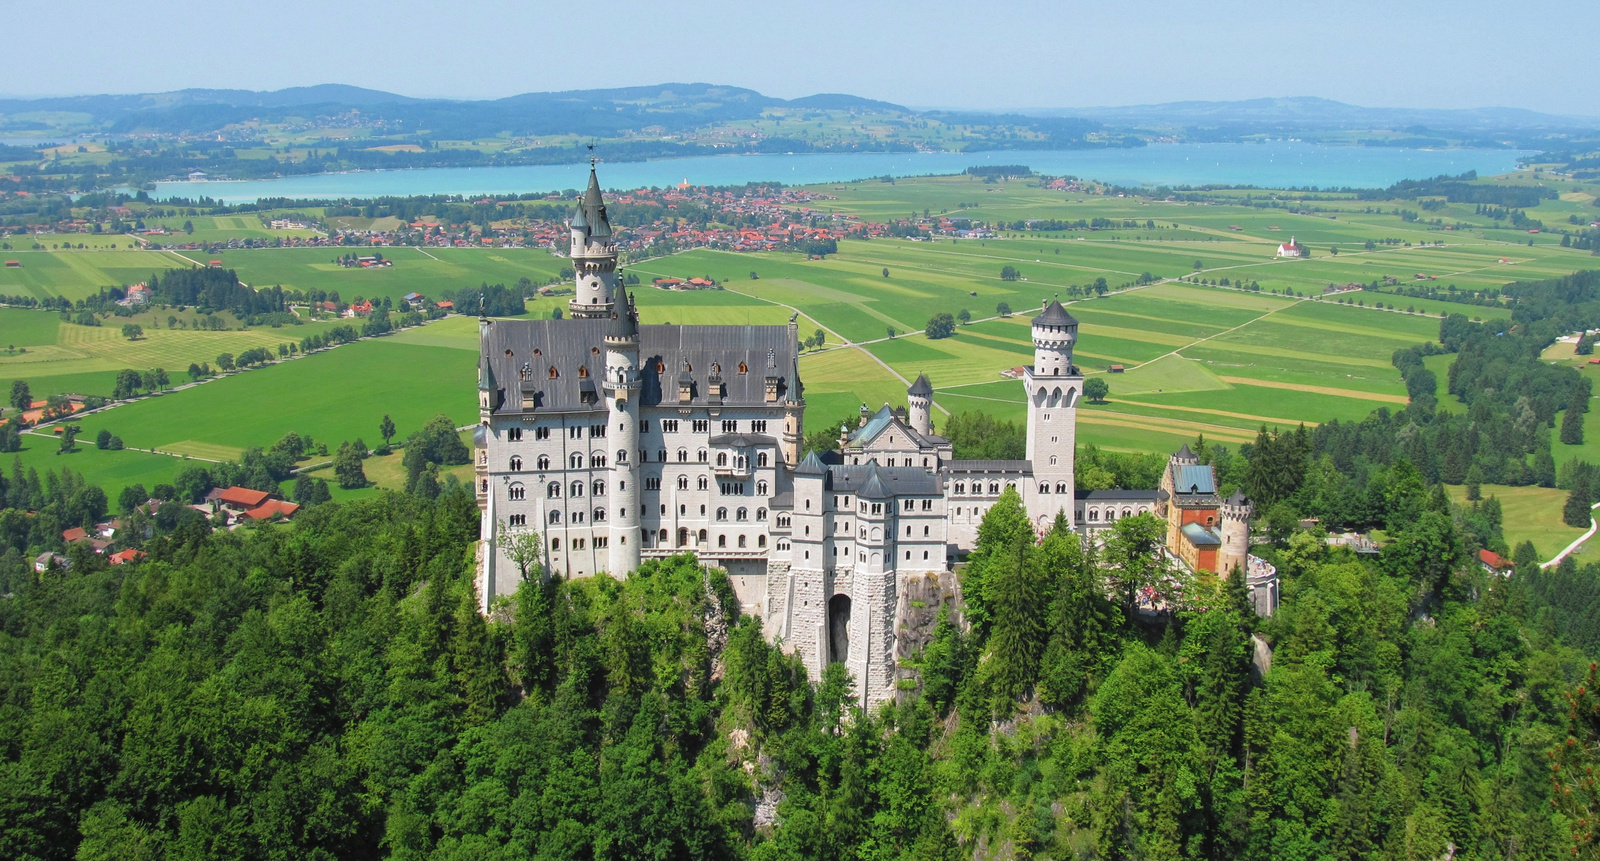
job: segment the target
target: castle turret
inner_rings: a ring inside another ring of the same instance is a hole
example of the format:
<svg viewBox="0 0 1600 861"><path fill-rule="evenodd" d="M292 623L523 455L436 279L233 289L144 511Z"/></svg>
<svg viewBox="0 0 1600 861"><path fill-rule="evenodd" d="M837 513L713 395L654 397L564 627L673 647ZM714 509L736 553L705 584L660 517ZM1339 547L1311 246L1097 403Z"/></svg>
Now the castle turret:
<svg viewBox="0 0 1600 861"><path fill-rule="evenodd" d="M1027 453L1037 485L1029 487L1025 500L1036 529L1048 528L1058 512L1064 513L1070 526L1074 513L1074 470L1076 405L1082 390L1083 377L1071 361L1079 322L1056 300L1051 300L1031 322L1032 337L1035 348L1034 364L1024 374L1028 403L1027 434Z"/></svg>
<svg viewBox="0 0 1600 861"><path fill-rule="evenodd" d="M798 365L800 351L797 346L793 351L784 393L784 414L783 455L786 463L792 467L798 465L802 453L803 437L803 419L805 404ZM797 314L791 316L788 327L790 343L797 344Z"/></svg>
<svg viewBox="0 0 1600 861"><path fill-rule="evenodd" d="M618 295L604 337L607 359L604 387L611 424L615 426L609 494L610 523L608 541L609 556L608 569L614 576L622 577L639 567L641 552L639 483L632 455L638 451L639 392L641 385L639 370L639 333L636 307L624 288Z"/></svg>
<svg viewBox="0 0 1600 861"><path fill-rule="evenodd" d="M1224 577L1229 576L1235 567L1248 569L1249 533L1249 521L1252 511L1252 503L1237 489L1234 494L1223 502L1220 510L1221 518L1220 530L1222 542L1218 555L1217 574Z"/></svg>
<svg viewBox="0 0 1600 861"><path fill-rule="evenodd" d="M609 221L592 159L588 188L569 222L571 237L570 256L576 279L576 294L568 305L573 318L606 318L611 315L615 293L617 254L614 235Z"/></svg>
<svg viewBox="0 0 1600 861"><path fill-rule="evenodd" d="M925 374L920 374L908 390L909 423L912 429L921 434L932 435L931 406L933 387Z"/></svg>

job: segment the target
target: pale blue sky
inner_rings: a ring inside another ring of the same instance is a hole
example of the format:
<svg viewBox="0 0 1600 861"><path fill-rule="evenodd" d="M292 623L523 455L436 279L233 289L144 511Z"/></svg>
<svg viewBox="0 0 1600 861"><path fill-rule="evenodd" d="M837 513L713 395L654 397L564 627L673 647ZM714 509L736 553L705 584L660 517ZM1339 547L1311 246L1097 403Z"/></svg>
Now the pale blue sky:
<svg viewBox="0 0 1600 861"><path fill-rule="evenodd" d="M596 2L388 0L371 3L293 0L170 0L145 6L100 0L0 1L0 21L28 26L34 37L5 36L0 93L15 95L148 92L193 87L270 88L340 82L418 96L492 98L524 92L691 81L733 84L783 98L836 91L912 105L995 109L1104 105L1308 95L1365 105L1451 108L1505 105L1575 115L1600 115L1593 85L1600 19L1593 0L1551 5L1478 0L1348 0L1262 3L1237 0L1054 2L836 2Z"/></svg>

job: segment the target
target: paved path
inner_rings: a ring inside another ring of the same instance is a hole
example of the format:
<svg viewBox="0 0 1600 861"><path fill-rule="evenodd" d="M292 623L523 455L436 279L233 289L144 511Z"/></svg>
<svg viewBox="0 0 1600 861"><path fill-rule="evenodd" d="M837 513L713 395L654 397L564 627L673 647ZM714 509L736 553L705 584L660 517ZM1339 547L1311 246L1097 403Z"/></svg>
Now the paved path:
<svg viewBox="0 0 1600 861"><path fill-rule="evenodd" d="M1556 566L1565 558L1575 552L1600 529L1600 524L1593 516L1593 511L1600 508L1600 503L1595 503L1591 508L1591 522L1588 530L1559 553L1548 561L1539 564L1542 569Z"/></svg>

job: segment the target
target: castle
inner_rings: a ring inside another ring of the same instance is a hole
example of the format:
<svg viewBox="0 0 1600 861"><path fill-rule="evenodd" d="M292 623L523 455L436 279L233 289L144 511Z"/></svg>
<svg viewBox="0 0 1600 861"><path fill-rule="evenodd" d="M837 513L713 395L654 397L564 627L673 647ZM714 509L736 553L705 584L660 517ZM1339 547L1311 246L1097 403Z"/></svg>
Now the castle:
<svg viewBox="0 0 1600 861"><path fill-rule="evenodd" d="M802 452L805 403L795 317L785 326L640 325L636 301L618 281L616 244L594 168L571 222L571 260L577 283L567 320L480 320L476 489L482 520L477 586L482 611L517 588L522 571L502 546L504 536L537 532L542 569L569 578L605 572L624 577L643 561L689 551L728 572L744 611L762 617L764 629L799 655L815 679L831 660L847 664L863 704L882 702L895 693L897 612L901 587L909 578L940 575L973 548L982 518L1007 488L1016 488L1036 529L1045 531L1059 514L1088 534L1132 513L1157 512L1175 526L1168 547L1196 570L1229 570L1247 557L1247 500L1218 500L1211 472L1184 448L1158 490L1074 492L1075 419L1084 376L1071 360L1079 322L1055 300L1032 319L1033 363L1021 377L1027 393L1026 460L956 460L950 441L934 433L932 384L922 375L908 388L906 409L863 410L856 428L841 428L840 452Z"/></svg>

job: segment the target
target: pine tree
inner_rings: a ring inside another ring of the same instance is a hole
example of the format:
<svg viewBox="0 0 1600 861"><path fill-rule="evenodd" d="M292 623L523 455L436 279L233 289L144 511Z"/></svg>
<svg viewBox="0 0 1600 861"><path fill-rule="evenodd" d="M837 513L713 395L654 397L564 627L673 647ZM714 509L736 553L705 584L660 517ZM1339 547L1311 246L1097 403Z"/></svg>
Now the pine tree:
<svg viewBox="0 0 1600 861"><path fill-rule="evenodd" d="M1560 428L1560 443L1567 445L1583 445L1583 413L1575 404L1564 411Z"/></svg>
<svg viewBox="0 0 1600 861"><path fill-rule="evenodd" d="M1563 508L1563 521L1569 526L1577 528L1587 528L1591 521L1590 507L1594 502L1589 470L1582 470L1575 476L1573 486Z"/></svg>
<svg viewBox="0 0 1600 861"><path fill-rule="evenodd" d="M1481 487L1483 480L1483 474L1481 469L1477 464L1473 464L1467 471L1465 482L1466 500L1475 502L1482 499Z"/></svg>

